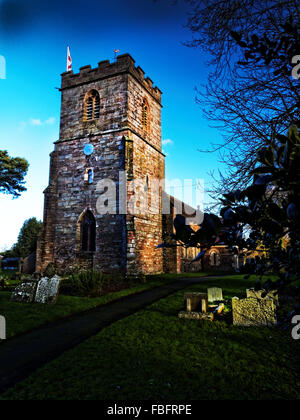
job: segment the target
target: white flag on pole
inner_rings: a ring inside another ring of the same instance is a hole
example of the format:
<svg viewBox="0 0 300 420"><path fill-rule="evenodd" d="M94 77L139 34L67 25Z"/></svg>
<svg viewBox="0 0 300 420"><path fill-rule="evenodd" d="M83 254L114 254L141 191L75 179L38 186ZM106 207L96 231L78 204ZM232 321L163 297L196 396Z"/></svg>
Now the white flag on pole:
<svg viewBox="0 0 300 420"><path fill-rule="evenodd" d="M70 48L68 45L67 50L67 72L70 71L72 71L72 60L70 52Z"/></svg>

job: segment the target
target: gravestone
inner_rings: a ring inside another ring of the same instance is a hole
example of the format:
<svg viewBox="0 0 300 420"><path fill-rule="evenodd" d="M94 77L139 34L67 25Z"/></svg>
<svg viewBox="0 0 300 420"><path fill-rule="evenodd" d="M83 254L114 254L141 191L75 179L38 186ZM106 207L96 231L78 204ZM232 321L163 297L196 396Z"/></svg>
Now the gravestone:
<svg viewBox="0 0 300 420"><path fill-rule="evenodd" d="M36 293L35 300L36 303L47 304L55 304L57 300L58 296L59 288L61 281L60 277L58 276L54 276L54 277L50 279L46 277L43 278L39 281Z"/></svg>
<svg viewBox="0 0 300 420"><path fill-rule="evenodd" d="M11 299L11 301L17 302L32 303L34 300L36 292L37 286L37 282L33 281L23 283L16 287L16 288L12 294Z"/></svg>
<svg viewBox="0 0 300 420"><path fill-rule="evenodd" d="M0 340L5 340L6 338L6 321L4 317L2 316L0 316Z"/></svg>
<svg viewBox="0 0 300 420"><path fill-rule="evenodd" d="M246 290L247 298L251 298L250 297L258 299L269 299L273 300L274 304L277 306L279 306L279 299L277 291L274 290L267 293L268 294L264 297L262 297L263 293L265 293L265 290L260 290L256 291L253 287L252 289L248 289Z"/></svg>
<svg viewBox="0 0 300 420"><path fill-rule="evenodd" d="M222 290L221 288L213 287L208 289L208 302L211 303L219 301L223 301L223 297Z"/></svg>
<svg viewBox="0 0 300 420"><path fill-rule="evenodd" d="M202 313L206 313L208 309L208 303L207 294L203 293L193 292L189 292L191 293L186 293L184 294L184 298L186 301L187 312L192 312L197 309Z"/></svg>
<svg viewBox="0 0 300 420"><path fill-rule="evenodd" d="M214 315L211 311L211 313L190 312L181 311L178 315L179 318L184 319L204 320L213 321L214 319Z"/></svg>
<svg viewBox="0 0 300 420"><path fill-rule="evenodd" d="M277 324L276 315L276 307L272 299L259 299L251 297L244 299L240 299L236 297L232 299L232 304L233 324L237 326L273 326Z"/></svg>

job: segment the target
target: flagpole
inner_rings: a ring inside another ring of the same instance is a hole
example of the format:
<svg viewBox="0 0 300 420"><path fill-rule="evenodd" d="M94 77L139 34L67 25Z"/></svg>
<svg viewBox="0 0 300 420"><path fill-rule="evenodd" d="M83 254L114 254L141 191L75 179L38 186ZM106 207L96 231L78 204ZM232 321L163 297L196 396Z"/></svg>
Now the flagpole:
<svg viewBox="0 0 300 420"><path fill-rule="evenodd" d="M68 61L69 51L69 47L67 44L67 61L66 68L67 66L66 71L68 72L69 71L68 68Z"/></svg>
<svg viewBox="0 0 300 420"><path fill-rule="evenodd" d="M119 49L115 49L114 52L114 61L117 61L117 53L121 52L120 51Z"/></svg>

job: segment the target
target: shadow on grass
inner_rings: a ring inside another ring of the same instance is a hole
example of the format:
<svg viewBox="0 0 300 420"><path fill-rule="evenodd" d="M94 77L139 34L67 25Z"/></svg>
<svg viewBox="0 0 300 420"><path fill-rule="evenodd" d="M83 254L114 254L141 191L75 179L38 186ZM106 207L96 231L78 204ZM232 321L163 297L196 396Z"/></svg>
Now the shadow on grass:
<svg viewBox="0 0 300 420"><path fill-rule="evenodd" d="M170 337L166 336L168 328L163 328L160 334L138 333L131 338L123 329L123 337L114 335L115 328L109 328L40 370L14 389L3 395L1 399L43 399L120 400L206 400L229 399L237 400L258 399L294 399L299 393L290 370L291 366L288 362L281 366L279 354L270 359L273 349L265 346L265 340L255 333L244 339L229 331L225 335L222 327L220 332L218 326L209 332L201 323L189 331L185 330L183 337L177 336L171 331Z"/></svg>

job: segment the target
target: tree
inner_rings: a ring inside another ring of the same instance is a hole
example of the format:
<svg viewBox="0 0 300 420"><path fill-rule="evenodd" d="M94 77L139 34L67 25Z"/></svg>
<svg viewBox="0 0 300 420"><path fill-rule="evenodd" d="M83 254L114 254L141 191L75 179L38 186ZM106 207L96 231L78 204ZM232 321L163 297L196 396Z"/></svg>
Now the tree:
<svg viewBox="0 0 300 420"><path fill-rule="evenodd" d="M32 218L25 221L21 229L19 234L17 243L12 247L12 253L16 256L24 258L36 251L37 245L38 236L41 230L42 226L42 222L37 220L36 218Z"/></svg>
<svg viewBox="0 0 300 420"><path fill-rule="evenodd" d="M24 178L27 173L29 165L25 159L21 158L13 158L9 156L7 151L0 150L0 192L13 195L14 199L20 196L22 192L26 191L26 188L24 186Z"/></svg>
<svg viewBox="0 0 300 420"><path fill-rule="evenodd" d="M197 102L204 108L204 115L223 132L224 141L220 144L213 144L210 150L219 150L221 159L227 165L228 169L217 192L241 187L251 181L251 172L255 165L255 152L278 134L284 134L288 128L299 120L299 81L291 77L291 59L299 44L299 6L297 0L186 0L194 6L187 24L193 34L193 40L186 45L201 48L212 57L210 61L211 71L206 86L198 90Z"/></svg>

